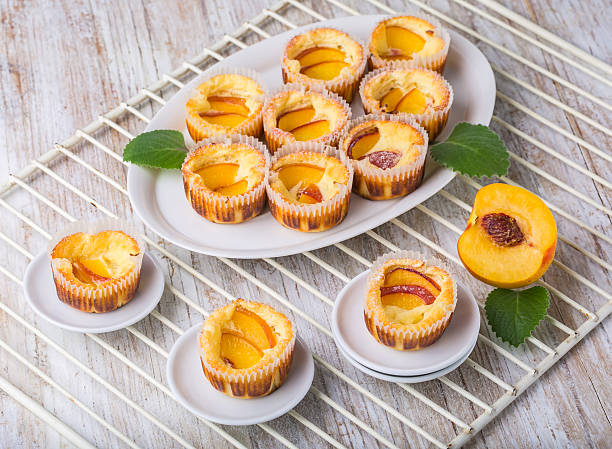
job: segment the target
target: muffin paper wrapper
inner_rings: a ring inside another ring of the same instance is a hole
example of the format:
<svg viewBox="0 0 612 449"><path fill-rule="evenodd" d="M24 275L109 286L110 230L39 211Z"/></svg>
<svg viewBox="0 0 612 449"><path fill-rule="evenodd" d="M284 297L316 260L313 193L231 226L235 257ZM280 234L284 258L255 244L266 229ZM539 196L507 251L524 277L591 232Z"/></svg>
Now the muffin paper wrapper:
<svg viewBox="0 0 612 449"><path fill-rule="evenodd" d="M394 66L401 66L411 68L423 68L435 71L442 74L444 69L448 53L450 46L451 38L447 29L435 18L426 14L409 12L400 15L403 16L409 15L423 19L434 25L434 36L440 37L444 42L443 48L438 52L427 56L413 55L411 60L404 61L400 60L395 60L389 61L370 53L369 64L370 69L390 68ZM373 30L382 23L396 16L387 16L376 24ZM369 53L372 36L370 36L367 47Z"/></svg>
<svg viewBox="0 0 612 449"><path fill-rule="evenodd" d="M186 196L192 207L198 214L210 221L218 223L240 223L259 215L264 209L266 198L265 190L269 174L270 156L264 144L256 138L249 136L234 134L232 135L219 135L199 142L188 154L184 161L188 161L193 154L198 148L210 145L219 144L225 145L238 144L248 145L263 154L265 159L264 176L262 181L242 195L228 196L217 194L190 179L183 172L183 182ZM191 173L191 177L197 176Z"/></svg>
<svg viewBox="0 0 612 449"><path fill-rule="evenodd" d="M428 113L418 114L406 114L412 118L427 131L429 139L429 143L432 143L437 136L444 128L446 124L454 98L454 92L452 87L448 81L436 72L433 72L442 82L449 92L449 100L447 105L443 110L439 110ZM362 102L365 110L367 114L380 113L379 103L376 99L370 98L366 98L365 91L365 87L369 81L384 73L395 69L404 70L409 70L410 68L400 65L396 65L393 67L379 69L369 73L363 78L359 89Z"/></svg>
<svg viewBox="0 0 612 449"><path fill-rule="evenodd" d="M196 143L204 139L220 135L224 135L239 134L256 137L261 135L263 127L263 105L268 94L268 90L261 75L257 72L249 68L224 68L220 67L211 69L199 83L199 85L216 76L226 74L242 75L251 78L261 87L263 94L261 97L262 102L262 106L258 112L244 121L239 125L233 128L225 128L220 125L215 125L207 122L198 115L187 109L186 114L186 125L189 133L192 139ZM193 92L192 97L200 93L196 87Z"/></svg>
<svg viewBox="0 0 612 449"><path fill-rule="evenodd" d="M348 184L340 186L340 191L333 197L326 201L315 204L297 204L290 201L270 186L270 177L266 186L271 212L275 219L285 227L305 232L317 232L324 231L340 223L348 213L353 175L353 169L350 161L344 153L332 147L319 144L312 142L299 142L287 145L282 148L273 155L270 167L278 160L284 156L298 152L311 152L324 154L339 159L349 172Z"/></svg>
<svg viewBox="0 0 612 449"><path fill-rule="evenodd" d="M136 240L140 251L137 256L131 256L135 266L128 273L121 277L98 285L84 285L68 278L61 268L62 262L66 259L51 259L50 262L57 293L61 301L83 312L102 313L114 310L128 303L134 296L140 282L140 274L144 252L144 243L135 227L121 220L109 218L105 218L95 221L78 221L70 224L59 233L53 236L47 251L49 255L53 249L63 238L79 232L93 234L108 230L124 232Z"/></svg>
<svg viewBox="0 0 612 449"><path fill-rule="evenodd" d="M380 343L398 350L418 350L435 342L442 334L450 322L457 303L457 285L451 276L453 295L453 303L446 306L443 316L427 326L417 324L401 326L402 330L379 320L375 311L364 306L364 320L371 335ZM393 259L412 259L422 261L429 266L435 266L445 271L450 275L445 263L430 262L420 254L413 251L402 250L382 255L373 262L368 279L368 298L373 284L377 282L383 274L382 268L385 263Z"/></svg>
<svg viewBox="0 0 612 449"><path fill-rule="evenodd" d="M410 115L403 114L368 114L352 120L349 124L347 131L340 140L338 147L344 153L344 146L351 130L362 123L373 120L405 123L418 130L424 139L424 144L412 147L419 151L419 155L413 163L384 170L369 163L365 160L351 160L354 170L353 190L361 196L373 200L384 200L403 196L413 191L420 185L423 176L428 147L428 134Z"/></svg>
<svg viewBox="0 0 612 449"><path fill-rule="evenodd" d="M330 80L323 80L315 79L301 73L298 73L287 70L285 62L288 59L286 55L286 48L283 54L281 64L281 69L284 82L299 84L309 88L321 89L322 88L343 97L346 101L350 103L359 86L360 81L365 72L369 53L367 48L362 41L352 36L349 37L361 46L362 50L362 59L359 64L350 71L349 75L340 76ZM301 31L291 36L290 40L297 35L305 33ZM339 31L346 32L342 30L336 29ZM312 29L306 30L311 31Z"/></svg>
<svg viewBox="0 0 612 449"><path fill-rule="evenodd" d="M271 95L264 106L263 126L266 140L270 153L274 154L278 149L284 145L292 143L298 143L291 133L282 130L276 126L277 122L277 110L272 106L274 99L286 92L297 91L305 94L310 91L316 92L333 101L340 103L346 115L346 122L331 132L313 140L305 141L324 145L337 146L339 140L345 131L352 116L352 110L346 101L338 95L332 92L314 86L308 87L298 84L286 84Z"/></svg>
<svg viewBox="0 0 612 449"><path fill-rule="evenodd" d="M225 370L220 370L213 366L208 360L202 347L200 347L200 355L203 372L208 380L214 388L232 397L246 399L264 396L269 394L281 386L290 370L294 351L296 337L294 333L292 338L286 345L280 356L269 363L254 369L252 367L240 372L242 370L232 369L229 373Z"/></svg>

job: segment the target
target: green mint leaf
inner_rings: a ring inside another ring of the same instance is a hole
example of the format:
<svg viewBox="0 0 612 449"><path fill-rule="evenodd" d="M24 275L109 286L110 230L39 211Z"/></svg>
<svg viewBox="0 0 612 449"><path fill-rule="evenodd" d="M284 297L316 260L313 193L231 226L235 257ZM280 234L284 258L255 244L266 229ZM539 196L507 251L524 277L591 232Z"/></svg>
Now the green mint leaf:
<svg viewBox="0 0 612 449"><path fill-rule="evenodd" d="M185 158L186 152L184 137L181 132L174 130L157 130L143 133L131 140L124 149L123 156L123 160L141 166L156 168L173 169L180 169Z"/></svg>
<svg viewBox="0 0 612 449"><path fill-rule="evenodd" d="M434 160L446 167L470 177L480 177L485 176L489 177L506 175L509 165L509 156L508 151L498 135L487 127L482 125L477 125L463 122L456 125L451 134L446 141L435 144L430 148L430 153Z"/></svg>
<svg viewBox="0 0 612 449"><path fill-rule="evenodd" d="M535 286L524 290L516 291L498 288L490 292L485 303L485 310L488 321L492 329L498 337L516 347L522 344L545 316L549 303L549 293L545 287Z"/></svg>

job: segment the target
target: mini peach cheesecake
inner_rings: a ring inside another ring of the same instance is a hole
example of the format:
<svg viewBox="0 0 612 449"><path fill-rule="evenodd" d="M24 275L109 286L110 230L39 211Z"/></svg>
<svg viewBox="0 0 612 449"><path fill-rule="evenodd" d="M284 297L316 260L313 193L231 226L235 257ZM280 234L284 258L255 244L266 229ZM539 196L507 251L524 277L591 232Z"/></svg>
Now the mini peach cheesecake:
<svg viewBox="0 0 612 449"><path fill-rule="evenodd" d="M198 87L194 96L190 98L186 104L186 122L189 133L195 142L217 135L232 134L240 134L254 136L260 136L262 128L262 112L264 101L264 91L262 85L254 79L254 73L251 77L237 73L218 74L208 79Z"/></svg>
<svg viewBox="0 0 612 449"><path fill-rule="evenodd" d="M256 139L248 136L232 135L234 136L212 138L204 141L186 157L182 167L183 182L186 196L195 211L208 220L218 223L239 223L250 219L261 213L265 204L265 187L269 157L263 144Z"/></svg>
<svg viewBox="0 0 612 449"><path fill-rule="evenodd" d="M366 62L366 56L363 46L342 31L330 28L316 28L294 37L289 42L286 47L282 58L281 67L284 83L295 83L310 87L324 88L345 98L347 102L351 101L365 70Z"/></svg>
<svg viewBox="0 0 612 449"><path fill-rule="evenodd" d="M388 68L399 63L408 65L415 68L423 68L433 70L442 74L450 45L450 35L445 29L422 18L411 16L397 16L379 22L372 32L369 43L370 61L370 68L377 69L384 67Z"/></svg>
<svg viewBox="0 0 612 449"><path fill-rule="evenodd" d="M306 232L318 232L326 230L340 223L348 211L353 170L345 156L333 148L319 145L299 143L285 146L273 156L267 190L271 213L278 222L288 228Z"/></svg>
<svg viewBox="0 0 612 449"><path fill-rule="evenodd" d="M203 324L200 336L200 357L204 374L214 388L232 397L248 399L266 396L281 386L290 370L295 342L295 336L292 324L285 315L264 304L238 299L232 303L213 312Z"/></svg>
<svg viewBox="0 0 612 449"><path fill-rule="evenodd" d="M352 161L355 173L354 177L353 190L364 198L375 200L384 200L403 196L415 190L421 182L424 171L428 140L427 133L410 118L385 114L374 114L361 117L352 121L347 132L341 140L340 148Z"/></svg>
<svg viewBox="0 0 612 449"><path fill-rule="evenodd" d="M430 142L432 142L445 126L453 100L453 93L452 88L442 76L435 72L423 69L399 68L381 69L370 73L364 78L360 87L360 94L366 113L402 113L411 115L428 133Z"/></svg>
<svg viewBox="0 0 612 449"><path fill-rule="evenodd" d="M444 270L425 262L416 254L406 251L401 251L380 256L372 266L368 282L368 288L364 310L364 318L368 331L378 342L397 350L418 350L435 342L442 334L450 322L456 303L456 286L449 274Z"/></svg>
<svg viewBox="0 0 612 449"><path fill-rule="evenodd" d="M74 308L85 312L102 313L114 310L126 304L133 298L138 287L143 254L136 240L122 231L107 230L94 234L80 232L63 237L51 250L51 266L57 293L60 300Z"/></svg>
<svg viewBox="0 0 612 449"><path fill-rule="evenodd" d="M351 117L351 112L346 102L336 95L325 91L306 91L302 86L288 85L267 101L264 110L264 130L269 149L273 153L282 146L289 143L301 141L310 141L335 146Z"/></svg>

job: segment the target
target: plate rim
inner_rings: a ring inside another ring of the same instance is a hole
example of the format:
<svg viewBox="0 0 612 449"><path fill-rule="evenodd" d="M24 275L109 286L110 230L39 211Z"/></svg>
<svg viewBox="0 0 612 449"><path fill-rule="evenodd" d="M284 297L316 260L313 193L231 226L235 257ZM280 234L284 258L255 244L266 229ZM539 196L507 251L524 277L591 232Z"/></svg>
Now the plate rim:
<svg viewBox="0 0 612 449"><path fill-rule="evenodd" d="M182 345L201 329L202 321L186 330L176 341L170 350L166 364L166 376L169 387L179 404L197 416L218 424L227 425L235 425L239 426L260 424L278 418L294 408L303 400L310 390L313 382L315 369L312 354L309 348L301 338L296 335L296 346L299 344L307 356L307 363L302 369L307 368L309 372L309 381L303 384L309 386L295 396L287 403L275 411L264 415L263 419L219 419L212 415L206 414L195 408L188 402L184 401L182 395L177 394L178 390L174 377L170 372L176 358L179 347ZM232 398L228 396L227 399L238 401L243 401L246 399ZM203 373L201 373L201 381L208 382ZM250 401L257 401L259 398L247 399ZM294 368L292 365L290 373Z"/></svg>
<svg viewBox="0 0 612 449"><path fill-rule="evenodd" d="M442 178L439 187L420 202L401 212L396 212L399 203L386 209L387 213L372 216L365 227L359 223L342 231L340 236L330 240L320 239L302 242L293 245L268 249L256 249L250 250L221 248L212 246L208 243L191 243L192 238L175 228L165 220L161 223L160 218L154 216L157 212L132 200L137 194L136 177L157 169L149 169L129 164L127 178L127 187L129 200L134 211L144 224L166 240L180 247L197 253L219 257L247 259L252 259L289 256L326 247L354 237L383 224L421 204L438 193L443 188L455 177L456 173L447 168L440 166L437 171ZM182 89L186 89L189 84L194 83L208 72L229 59L256 46L264 44L269 39L279 39L288 37L296 33L314 26L333 26L342 27L344 21L358 20L371 21L379 19L385 15L361 15L336 18L310 24L278 34L237 52L198 75ZM456 32L449 30L452 37L451 41L462 41L462 45L466 45L479 54L486 65L486 77L492 85L492 94L488 105L487 118L478 123L490 123L495 103L495 78L489 62L484 54L470 41ZM145 129L146 132L152 129L151 125L162 111L171 104L172 99L157 112ZM381 220L376 218L380 216L385 217ZM166 230L169 226L172 230Z"/></svg>
<svg viewBox="0 0 612 449"><path fill-rule="evenodd" d="M157 300L152 302L138 314L120 324L94 327L85 327L67 324L60 322L43 312L32 299L29 290L33 282L30 278L33 274L34 268L43 259L48 256L47 251L42 251L32 259L26 268L23 281L23 292L30 307L36 314L50 323L63 329L74 332L98 334L111 332L123 329L136 323L147 317L155 308L159 304L165 288L165 281L163 271L156 258L147 251L143 251L143 264L145 258L151 263L156 274L161 280L159 294L156 293ZM55 298L59 303L64 304L57 295L55 289L49 294ZM97 314L86 312L82 312L91 315L102 315L120 311L120 308L114 311Z"/></svg>

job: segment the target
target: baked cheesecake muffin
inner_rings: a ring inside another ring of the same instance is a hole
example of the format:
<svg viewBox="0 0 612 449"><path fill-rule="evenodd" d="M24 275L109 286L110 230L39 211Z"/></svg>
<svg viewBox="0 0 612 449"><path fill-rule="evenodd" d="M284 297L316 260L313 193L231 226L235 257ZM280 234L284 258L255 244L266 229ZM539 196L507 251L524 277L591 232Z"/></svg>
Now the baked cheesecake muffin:
<svg viewBox="0 0 612 449"><path fill-rule="evenodd" d="M128 303L134 296L138 288L143 255L142 245L134 238L122 230L112 222L108 221L109 229L96 232L75 232L57 240L50 253L52 274L58 296L61 301L82 312L99 313L110 312ZM89 227L78 222L72 229Z"/></svg>
<svg viewBox="0 0 612 449"><path fill-rule="evenodd" d="M415 190L420 184L422 180L428 145L428 136L423 128L406 115L372 114L360 117L350 122L349 129L341 140L339 147L352 162L354 170L353 190L362 197L373 200L384 200L403 196Z"/></svg>
<svg viewBox="0 0 612 449"><path fill-rule="evenodd" d="M301 142L284 146L272 157L267 191L271 212L275 219L285 227L305 232L318 232L327 230L341 222L348 212L353 172L350 162L344 154L331 147L307 142Z"/></svg>
<svg viewBox="0 0 612 449"><path fill-rule="evenodd" d="M281 67L284 83L295 83L310 87L331 91L343 97L347 102L351 101L365 70L367 59L367 55L363 46L344 32L331 28L316 28L293 37L288 43L283 54Z"/></svg>
<svg viewBox="0 0 612 449"><path fill-rule="evenodd" d="M265 137L271 153L286 144L301 141L306 141L335 146L344 131L351 117L351 111L347 103L341 98L335 94L325 91L306 90L302 85L287 85L270 98L265 105L263 114Z"/></svg>
<svg viewBox="0 0 612 449"><path fill-rule="evenodd" d="M383 68L389 68L395 64L406 65L411 67L429 69L442 73L444 68L450 44L450 33L431 17L426 19L413 16L397 16L380 21L371 33L368 49L370 53L370 68L376 69Z"/></svg>
<svg viewBox="0 0 612 449"><path fill-rule="evenodd" d="M449 83L439 74L430 70L405 68L379 69L365 76L360 86L360 94L366 113L403 113L408 114L428 132L429 142L432 142L445 126L453 100L453 90Z"/></svg>
<svg viewBox="0 0 612 449"><path fill-rule="evenodd" d="M264 86L259 75L254 71L247 69L226 69L221 73L213 72L196 90L193 96L186 102L186 124L190 135L195 142L217 135L238 134L248 135L258 137L262 132L262 113L265 96Z"/></svg>
<svg viewBox="0 0 612 449"><path fill-rule="evenodd" d="M267 305L238 298L232 303L213 312L203 323L200 338L200 357L204 374L214 388L232 397L248 399L266 396L281 386L290 370L295 342L295 336L292 324L286 316Z"/></svg>
<svg viewBox="0 0 612 449"><path fill-rule="evenodd" d="M419 255L408 251L400 251L381 256L373 263L368 280L367 294L364 309L364 318L368 331L378 342L397 350L417 350L432 344L440 337L449 324L456 305L456 284L446 270L424 262Z"/></svg>
<svg viewBox="0 0 612 449"><path fill-rule="evenodd" d="M218 136L200 142L196 148L188 154L182 166L182 172L184 188L187 199L195 211L207 220L217 223L241 223L260 214L265 204L265 188L269 163L269 156L266 148L260 141L252 137L239 135Z"/></svg>

